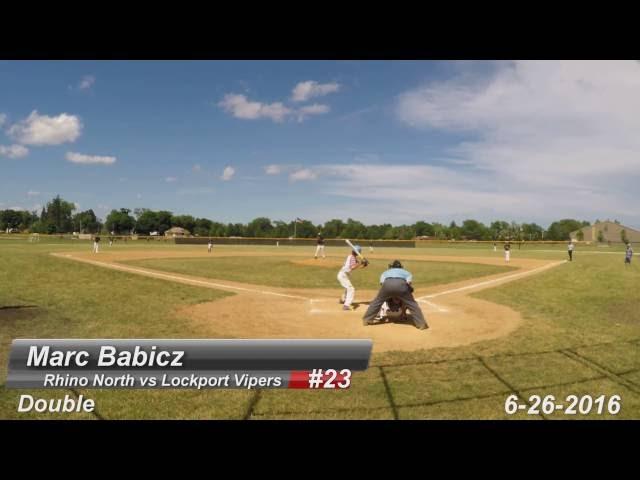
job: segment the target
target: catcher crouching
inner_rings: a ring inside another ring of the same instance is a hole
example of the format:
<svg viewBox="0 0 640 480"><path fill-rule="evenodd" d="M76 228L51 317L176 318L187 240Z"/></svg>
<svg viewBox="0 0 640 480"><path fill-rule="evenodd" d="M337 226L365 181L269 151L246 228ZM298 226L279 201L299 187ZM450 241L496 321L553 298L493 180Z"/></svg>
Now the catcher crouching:
<svg viewBox="0 0 640 480"><path fill-rule="evenodd" d="M381 288L376 297L370 304L363 318L363 325L372 325L379 314L383 305L389 301L396 302L400 300L409 311L416 327L421 330L427 329L428 327L423 314L417 302L413 296L412 278L412 274L404 269L400 261L396 260L389 265L389 269L382 273L380 278Z"/></svg>

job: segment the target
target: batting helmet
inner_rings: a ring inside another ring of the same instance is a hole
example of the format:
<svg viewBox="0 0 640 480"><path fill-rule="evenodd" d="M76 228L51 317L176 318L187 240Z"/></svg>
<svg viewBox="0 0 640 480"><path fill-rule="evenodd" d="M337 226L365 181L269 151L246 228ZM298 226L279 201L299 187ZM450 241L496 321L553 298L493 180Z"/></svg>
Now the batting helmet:
<svg viewBox="0 0 640 480"><path fill-rule="evenodd" d="M403 268L403 266L399 260L395 260L390 264L387 266L390 268Z"/></svg>

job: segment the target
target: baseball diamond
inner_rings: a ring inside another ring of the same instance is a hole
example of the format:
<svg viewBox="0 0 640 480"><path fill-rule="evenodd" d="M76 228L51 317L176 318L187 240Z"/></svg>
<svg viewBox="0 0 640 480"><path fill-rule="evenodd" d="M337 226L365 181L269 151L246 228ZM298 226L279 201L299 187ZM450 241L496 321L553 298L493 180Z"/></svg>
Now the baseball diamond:
<svg viewBox="0 0 640 480"><path fill-rule="evenodd" d="M139 338L153 336L223 338L371 338L375 346L370 370L354 375L354 385L347 393L320 400L305 393L263 390L257 402L250 391L201 391L190 401L170 391L95 391L96 413L77 413L76 417L125 418L347 418L500 418L505 415L502 403L512 384L522 391L578 391L596 386L605 392L625 392L623 419L640 413L639 369L640 321L624 289L639 274L631 267L620 273L631 277L617 286L619 315L610 317L611 298L600 300L598 278L615 268L611 251L603 252L594 247L578 246L579 261L567 262L565 245L528 245L513 252L508 266L490 244L434 244L420 248L380 247L366 254L369 265L352 276L357 288L351 311L343 312L335 306L341 288L335 281L335 272L343 262L344 247L327 248L327 259L312 260L313 246L287 246L218 245L208 254L206 246L122 241L93 254L89 241L31 242L24 239L4 241L0 256L12 270L26 273L3 283L3 295L28 302L29 308L3 308L0 313L4 326L1 355L6 360L10 338L33 336L47 330L51 336L105 336ZM364 327L361 318L376 293L379 274L397 257L412 274L416 297L430 327L425 331L416 330L412 323L400 319ZM0 410L5 419L17 415L11 404ZM570 296L562 286L569 277L575 286ZM154 397L170 407L154 408ZM11 392L2 388L0 398L9 398ZM73 295L66 294L66 284L73 284ZM95 306L86 311L87 301Z"/></svg>

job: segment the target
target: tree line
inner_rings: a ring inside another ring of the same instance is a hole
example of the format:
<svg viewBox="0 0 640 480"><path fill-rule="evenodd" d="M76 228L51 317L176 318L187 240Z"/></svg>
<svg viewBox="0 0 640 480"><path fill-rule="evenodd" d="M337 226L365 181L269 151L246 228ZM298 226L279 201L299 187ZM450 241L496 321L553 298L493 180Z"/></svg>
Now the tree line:
<svg viewBox="0 0 640 480"><path fill-rule="evenodd" d="M63 199L58 195L44 206L40 213L15 210L0 210L0 230L10 229L22 232L57 234L77 232L81 233L127 235L131 234L148 235L153 234L162 235L171 227L181 227L198 236L287 238L294 235L298 238L311 238L320 233L327 238L344 238L409 240L421 237L445 240L504 240L525 241L548 240L563 241L569 239L569 233L590 224L589 222L572 219L564 219L553 222L546 229L535 223L521 223L496 220L488 225L470 218L458 224L454 221L448 224L420 221L410 225L373 224L367 225L351 218L347 220L333 219L321 224L315 224L307 220L285 222L264 217L258 217L247 223L224 223L188 215L175 215L170 211L141 208L132 210L124 208L111 210L103 223L98 219L93 210L77 211L74 204Z"/></svg>

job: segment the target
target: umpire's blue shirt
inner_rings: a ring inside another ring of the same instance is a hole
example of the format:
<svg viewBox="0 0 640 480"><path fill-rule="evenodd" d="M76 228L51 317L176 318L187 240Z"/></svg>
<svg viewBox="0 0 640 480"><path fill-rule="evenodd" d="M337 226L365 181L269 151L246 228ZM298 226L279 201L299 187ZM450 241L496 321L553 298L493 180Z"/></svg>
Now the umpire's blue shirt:
<svg viewBox="0 0 640 480"><path fill-rule="evenodd" d="M408 283L412 283L412 274L406 270L399 268L391 268L381 274L380 281L381 285L387 278L397 278L404 279Z"/></svg>

